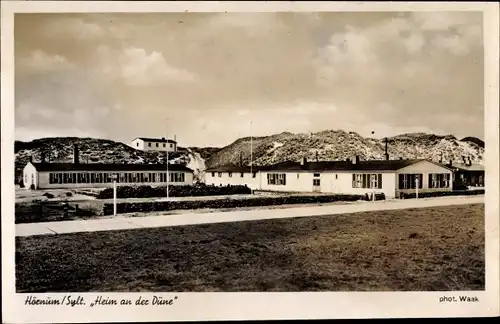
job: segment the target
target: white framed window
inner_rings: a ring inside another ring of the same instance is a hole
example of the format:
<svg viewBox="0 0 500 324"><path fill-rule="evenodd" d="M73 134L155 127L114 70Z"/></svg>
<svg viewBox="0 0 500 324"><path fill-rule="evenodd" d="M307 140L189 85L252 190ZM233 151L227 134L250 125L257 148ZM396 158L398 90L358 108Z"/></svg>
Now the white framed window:
<svg viewBox="0 0 500 324"><path fill-rule="evenodd" d="M313 179L313 186L320 186L320 179Z"/></svg>
<svg viewBox="0 0 500 324"><path fill-rule="evenodd" d="M272 174L267 174L268 185L286 185L286 174L282 173L281 174L277 174L271 173Z"/></svg>
<svg viewBox="0 0 500 324"><path fill-rule="evenodd" d="M229 172L228 175L231 179L232 176L232 172Z"/></svg>
<svg viewBox="0 0 500 324"><path fill-rule="evenodd" d="M219 178L222 177L222 172L219 172L218 175Z"/></svg>
<svg viewBox="0 0 500 324"><path fill-rule="evenodd" d="M353 188L363 188L363 174L354 174L353 184Z"/></svg>

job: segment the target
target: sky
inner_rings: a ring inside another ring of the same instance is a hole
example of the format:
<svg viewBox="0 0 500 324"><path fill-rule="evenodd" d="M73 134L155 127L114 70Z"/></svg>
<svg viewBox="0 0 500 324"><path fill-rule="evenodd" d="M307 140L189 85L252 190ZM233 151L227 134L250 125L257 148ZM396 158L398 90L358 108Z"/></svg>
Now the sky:
<svg viewBox="0 0 500 324"><path fill-rule="evenodd" d="M484 63L482 12L339 12L290 13L207 13L15 14L15 108L16 140L30 140L43 137L74 136L106 138L128 143L136 137L176 137L180 146L224 146L243 136L262 136L284 132L305 133L334 129L357 132L364 136L382 137L414 132L484 138Z"/></svg>

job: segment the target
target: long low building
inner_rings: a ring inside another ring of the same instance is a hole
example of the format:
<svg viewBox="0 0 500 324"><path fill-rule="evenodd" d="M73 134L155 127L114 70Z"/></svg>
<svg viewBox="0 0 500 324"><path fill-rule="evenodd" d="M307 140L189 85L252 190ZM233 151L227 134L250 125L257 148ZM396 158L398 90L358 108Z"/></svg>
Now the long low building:
<svg viewBox="0 0 500 324"><path fill-rule="evenodd" d="M118 184L125 185L146 185L157 186L169 184L170 185L184 185L193 184L193 170L181 165L173 164L169 164L167 173L167 166L164 164L121 164L67 163L40 163L28 162L23 171L23 182L25 187L29 189L84 188L105 188L113 186L113 180L112 176L116 174L116 180Z"/></svg>
<svg viewBox="0 0 500 324"><path fill-rule="evenodd" d="M447 191L452 190L453 173L451 169L442 164L422 159L402 160L382 160L360 161L358 156L350 161L334 161L310 162L304 159L300 162L286 162L264 167L253 167L229 166L207 169L205 173L205 184L222 185L246 185L255 190L286 192L315 192L345 194L359 194L384 193L387 198L399 197L400 193L415 192L418 187L419 192L440 191Z"/></svg>

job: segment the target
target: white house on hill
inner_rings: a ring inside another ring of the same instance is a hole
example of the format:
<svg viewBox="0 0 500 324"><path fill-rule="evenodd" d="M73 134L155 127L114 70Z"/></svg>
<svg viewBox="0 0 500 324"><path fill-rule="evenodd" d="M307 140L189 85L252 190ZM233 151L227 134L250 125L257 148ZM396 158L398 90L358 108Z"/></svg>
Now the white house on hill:
<svg viewBox="0 0 500 324"><path fill-rule="evenodd" d="M286 162L264 167L254 167L251 174L248 167L225 167L209 169L205 172L206 183L215 185L244 184L255 190L286 192L315 192L345 194L359 194L384 193L387 198L399 197L400 192L414 192L418 183L418 192L439 191L447 191L452 190L452 170L444 165L426 160L383 160L361 161L357 157L351 161L337 161L309 162L305 159L300 162Z"/></svg>
<svg viewBox="0 0 500 324"><path fill-rule="evenodd" d="M144 151L150 151L177 152L177 143L175 139L174 140L163 138L152 138L138 137L131 142L131 146L136 149Z"/></svg>

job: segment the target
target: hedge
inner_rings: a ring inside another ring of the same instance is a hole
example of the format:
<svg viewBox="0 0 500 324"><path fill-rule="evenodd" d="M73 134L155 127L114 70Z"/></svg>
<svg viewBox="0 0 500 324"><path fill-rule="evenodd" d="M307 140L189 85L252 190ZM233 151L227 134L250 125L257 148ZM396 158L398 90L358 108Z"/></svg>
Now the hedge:
<svg viewBox="0 0 500 324"><path fill-rule="evenodd" d="M485 193L485 192L484 188L480 190L462 190L450 191L428 192L423 192L418 194L418 197L421 198L442 197L443 196L462 196L467 195L465 196L474 195L481 195ZM411 199L416 198L416 193L403 193L402 196L403 199Z"/></svg>
<svg viewBox="0 0 500 324"><path fill-rule="evenodd" d="M302 204L325 203L341 201L355 201L368 199L366 195L329 195L313 196L310 195L306 196L294 196L272 197L263 197L244 199L228 199L208 200L186 201L169 201L151 202L129 203L117 203L117 213L146 212L176 210L196 209L209 208L215 209L228 208L235 208L265 206L296 204ZM103 215L109 215L113 214L113 204L105 203L103 209Z"/></svg>
<svg viewBox="0 0 500 324"><path fill-rule="evenodd" d="M251 194L251 189L245 185L233 185L221 186L198 184L196 185L173 185L169 186L168 191L170 197L202 196L232 195L243 194ZM165 186L154 187L148 186L117 186L117 198L142 198L163 197L167 197L167 187ZM113 188L106 188L97 195L97 199L109 199L113 198Z"/></svg>

